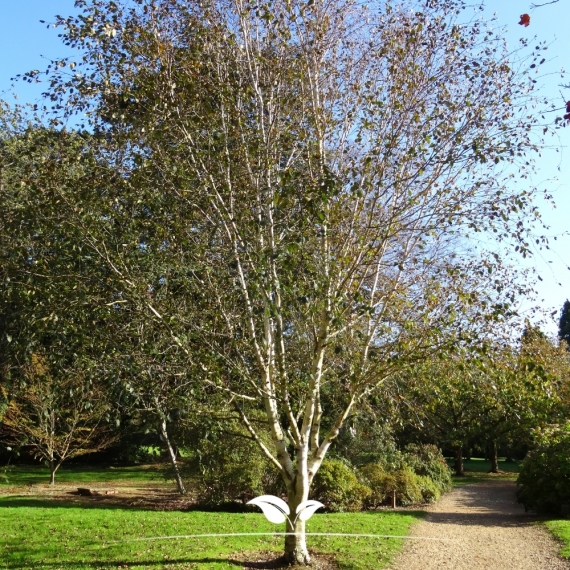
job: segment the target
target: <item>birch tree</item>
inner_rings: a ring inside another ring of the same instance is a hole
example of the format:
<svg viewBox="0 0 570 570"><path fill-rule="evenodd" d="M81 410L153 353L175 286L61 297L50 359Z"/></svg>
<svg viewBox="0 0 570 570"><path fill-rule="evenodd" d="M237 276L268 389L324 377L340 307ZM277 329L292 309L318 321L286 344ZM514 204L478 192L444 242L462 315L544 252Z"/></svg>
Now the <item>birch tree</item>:
<svg viewBox="0 0 570 570"><path fill-rule="evenodd" d="M76 197L62 194L62 204L87 237L85 241L111 267L125 303L131 303L146 319L155 319L198 374L202 386L221 395L283 477L292 514L309 495L311 482L350 413L405 361L463 339L461 323L478 299L469 290L463 251L470 235L487 230L526 254L529 246L527 229L536 215L526 178L537 142L533 139L532 83L512 64L498 34L454 0L361 4L347 0L251 2L244 0L138 0L122 5L104 0L77 1L84 14L76 18L58 18L64 41L82 51L78 61L57 61L48 72L53 112L65 116L84 113L101 144L101 155L121 176L105 186L106 214L78 220ZM178 271L163 271L159 284L175 280L191 284L192 295L175 309L161 300L142 302L151 282L128 258L130 247L179 260ZM287 524L285 559L308 564L304 522L293 517ZM107 248L105 223L137 219L139 236L136 244ZM249 416L263 408L271 439L260 436ZM478 303L479 316L493 318L508 308L493 304L491 294L487 303ZM152 207L155 197L167 198L168 209Z"/></svg>

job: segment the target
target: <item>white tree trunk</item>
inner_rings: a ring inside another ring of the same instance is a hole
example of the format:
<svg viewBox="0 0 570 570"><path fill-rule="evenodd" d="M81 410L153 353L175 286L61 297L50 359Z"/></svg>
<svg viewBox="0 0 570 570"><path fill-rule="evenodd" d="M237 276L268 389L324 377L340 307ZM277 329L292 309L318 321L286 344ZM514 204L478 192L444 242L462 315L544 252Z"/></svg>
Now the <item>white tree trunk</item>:
<svg viewBox="0 0 570 570"><path fill-rule="evenodd" d="M183 495L187 493L180 473L179 467L176 460L176 454L172 446L167 432L166 426L166 422L164 419L161 424L161 432L169 453L170 460L174 470L177 486L179 493Z"/></svg>
<svg viewBox="0 0 570 570"><path fill-rule="evenodd" d="M285 545L284 558L286 562L294 564L306 565L310 563L310 556L306 545L305 522L296 518L296 512L297 506L308 499L310 483L305 460L303 467L301 459L295 482L288 487L288 503L290 510L290 514L286 526L286 532L296 534L287 534L285 541Z"/></svg>

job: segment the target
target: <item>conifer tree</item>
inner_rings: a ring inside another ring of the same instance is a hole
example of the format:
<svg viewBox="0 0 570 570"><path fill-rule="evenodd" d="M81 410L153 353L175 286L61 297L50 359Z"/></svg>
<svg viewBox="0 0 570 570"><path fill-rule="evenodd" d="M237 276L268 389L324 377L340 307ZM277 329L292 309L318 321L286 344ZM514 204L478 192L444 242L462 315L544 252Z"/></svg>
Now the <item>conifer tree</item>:
<svg viewBox="0 0 570 570"><path fill-rule="evenodd" d="M562 308L559 323L559 330L558 335L560 339L565 341L568 345L569 350L570 348L570 301L566 300Z"/></svg>

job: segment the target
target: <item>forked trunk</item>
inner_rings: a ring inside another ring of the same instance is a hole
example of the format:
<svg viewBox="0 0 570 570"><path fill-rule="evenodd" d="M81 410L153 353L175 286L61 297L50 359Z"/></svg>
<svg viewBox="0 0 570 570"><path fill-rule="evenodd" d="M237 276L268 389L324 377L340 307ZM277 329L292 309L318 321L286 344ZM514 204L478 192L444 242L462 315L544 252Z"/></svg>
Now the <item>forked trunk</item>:
<svg viewBox="0 0 570 570"><path fill-rule="evenodd" d="M186 491L180 472L178 464L176 458L176 453L170 441L167 430L166 421L163 421L161 425L161 433L167 447L170 459L174 472L178 490L180 494L185 495Z"/></svg>
<svg viewBox="0 0 570 570"><path fill-rule="evenodd" d="M455 455L455 472L456 476L464 476L463 455L463 446L458 446L460 447L456 448Z"/></svg>
<svg viewBox="0 0 570 570"><path fill-rule="evenodd" d="M61 463L59 463L53 459L49 461L50 475L50 485L54 485L55 483L55 475Z"/></svg>
<svg viewBox="0 0 570 570"><path fill-rule="evenodd" d="M285 538L285 546L284 559L288 564L307 565L310 563L310 556L307 549L305 531L305 521L301 521L297 516L296 510L298 505L308 498L309 483L307 477L307 482L299 481L293 490L288 493L288 503L290 510L289 519L286 524L286 532L295 534L287 534Z"/></svg>

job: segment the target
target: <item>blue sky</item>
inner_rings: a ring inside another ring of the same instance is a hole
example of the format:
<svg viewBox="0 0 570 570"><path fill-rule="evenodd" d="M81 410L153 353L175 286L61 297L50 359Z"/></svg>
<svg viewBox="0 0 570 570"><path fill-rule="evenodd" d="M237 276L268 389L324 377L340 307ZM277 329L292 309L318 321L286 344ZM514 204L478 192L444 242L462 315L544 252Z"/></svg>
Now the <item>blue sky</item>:
<svg viewBox="0 0 570 570"><path fill-rule="evenodd" d="M46 29L47 23L53 22L56 14L65 15L75 13L74 0L3 0L0 24L0 98L13 102L12 93L17 93L19 102L36 102L40 99L41 87L18 82L12 86L11 76L33 69L45 69L50 59L62 58L72 53L61 43L57 29ZM548 148L542 154L532 183L542 189L547 189L555 195L556 209L547 204L540 204L544 220L550 228L547 233L550 237L550 250L536 251L531 261L517 260L521 267L532 267L543 281L537 281L538 303L546 313L558 312L565 300L570 297L570 196L570 149L564 148L570 143L570 127L558 131L558 138L547 139ZM502 0L487 0L485 16L492 16L495 11L500 25L506 25L508 29L506 37L511 47L516 48L521 37L534 41L548 41L548 60L543 70L549 74L539 80L543 87L544 95L561 107L565 100L570 100L570 89L562 90L559 83L570 83L570 74L566 80L561 79L559 71L566 64L570 67L570 35L567 30L570 19L570 0L564 0L532 10L530 1ZM521 13L529 13L531 17L530 27L525 28L517 24ZM557 332L556 316L542 326L550 333ZM530 309L530 302L521 307L525 310ZM539 4L548 0L534 0ZM38 21L45 20L45 25Z"/></svg>

